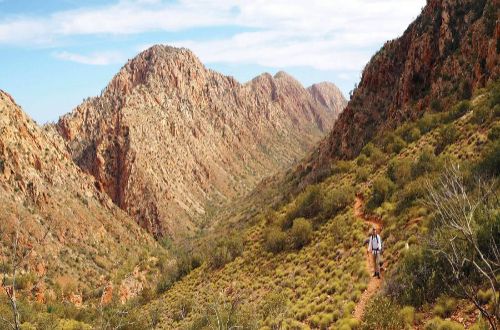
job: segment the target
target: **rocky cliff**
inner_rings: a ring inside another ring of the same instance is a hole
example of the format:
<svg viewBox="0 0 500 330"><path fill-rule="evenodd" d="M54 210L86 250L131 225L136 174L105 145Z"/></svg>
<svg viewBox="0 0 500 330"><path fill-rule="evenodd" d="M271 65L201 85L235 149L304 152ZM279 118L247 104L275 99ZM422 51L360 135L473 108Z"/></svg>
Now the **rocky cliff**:
<svg viewBox="0 0 500 330"><path fill-rule="evenodd" d="M374 55L363 71L361 80L344 112L340 116L329 136L322 141L305 168L310 178L328 166L332 159L355 157L369 139L388 127L393 127L407 120L418 117L432 108L436 111L457 100L469 98L474 91L499 78L500 72L499 61L500 43L499 4L499 0L429 0L418 18L411 24L400 38L389 41Z"/></svg>
<svg viewBox="0 0 500 330"><path fill-rule="evenodd" d="M67 142L73 158L80 167L95 177L100 190L107 193L115 203L130 214L145 228L158 237L163 235L176 236L190 233L201 225L215 207L247 192L262 178L299 160L333 125L334 120L345 104L342 94L332 85L313 86L310 92L292 77L283 72L261 75L246 84L241 84L231 77L206 69L194 54L187 50L155 45L128 62L113 79L100 96L87 100L72 112L58 120L57 129Z"/></svg>
<svg viewBox="0 0 500 330"><path fill-rule="evenodd" d="M94 179L76 166L67 152L64 142L55 131L43 130L27 117L7 93L0 91L0 247L2 251L0 258L7 258L12 234L19 228L21 250L33 248L28 261L20 271L21 276L29 276L34 292L39 300L44 300L45 279L50 279L51 285L58 285L63 294L77 294L85 290L94 290L104 283L112 274L131 262L139 254L155 248L156 244L149 234L143 230L124 212L115 206L107 195L97 191Z"/></svg>

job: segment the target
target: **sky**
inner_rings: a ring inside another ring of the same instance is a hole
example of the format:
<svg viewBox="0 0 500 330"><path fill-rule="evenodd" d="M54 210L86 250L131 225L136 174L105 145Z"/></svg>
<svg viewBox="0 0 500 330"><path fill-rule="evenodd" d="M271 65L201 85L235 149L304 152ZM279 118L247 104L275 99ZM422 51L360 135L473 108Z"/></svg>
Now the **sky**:
<svg viewBox="0 0 500 330"><path fill-rule="evenodd" d="M375 52L388 40L398 37L418 15L425 4L424 0L176 0L0 0L0 88L12 95L27 113L40 124L57 120L59 116L70 111L88 97L99 95L101 91L125 63L143 50L155 44L163 44L191 49L207 67L234 77L243 83L264 72L274 73L282 69L297 78L304 86L323 81L331 81L338 85L346 96L359 80L363 68Z"/></svg>

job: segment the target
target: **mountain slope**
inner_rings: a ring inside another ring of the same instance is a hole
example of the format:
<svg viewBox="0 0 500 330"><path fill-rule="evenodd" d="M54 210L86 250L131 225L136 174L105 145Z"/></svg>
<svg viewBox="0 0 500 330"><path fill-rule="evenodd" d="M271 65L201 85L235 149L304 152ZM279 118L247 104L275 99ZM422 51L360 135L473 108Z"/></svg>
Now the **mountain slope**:
<svg viewBox="0 0 500 330"><path fill-rule="evenodd" d="M416 20L411 24L400 38L389 41L372 58L363 71L361 80L344 112L340 116L329 136L321 142L320 146L309 160L310 166L306 167L307 171L313 170L309 179L328 166L331 159L350 158L356 156L367 141L386 129L393 128L403 122L420 117L430 107L437 109L453 103L457 100L469 98L473 91L498 78L500 74L499 57L500 46L499 8L497 0L469 0L465 1L451 0L442 1L430 0Z"/></svg>
<svg viewBox="0 0 500 330"><path fill-rule="evenodd" d="M107 195L98 192L94 186L94 179L80 170L72 161L70 156L65 150L64 143L57 133L43 130L27 117L7 93L0 91L0 243L4 252L9 250L9 236L19 227L21 244L33 246L31 257L22 273L36 281L32 284L34 289L44 288L46 284L53 289L56 284L66 294L98 289L110 280L114 280L117 273L133 265L138 255L156 249L155 241L127 215L113 204ZM43 300L43 289L39 298ZM2 258L8 257L2 253Z"/></svg>
<svg viewBox="0 0 500 330"><path fill-rule="evenodd" d="M113 79L101 96L87 100L72 112L58 120L57 129L68 142L74 159L80 167L95 177L101 190L107 193L115 203L134 217L145 228L156 236L177 236L193 232L217 205L247 192L263 177L289 165L304 155L332 126L345 101L337 89L325 97L336 98L323 104L318 101L294 79L282 71L275 75L264 74L243 85L234 79L206 69L189 50L155 45L127 63Z"/></svg>

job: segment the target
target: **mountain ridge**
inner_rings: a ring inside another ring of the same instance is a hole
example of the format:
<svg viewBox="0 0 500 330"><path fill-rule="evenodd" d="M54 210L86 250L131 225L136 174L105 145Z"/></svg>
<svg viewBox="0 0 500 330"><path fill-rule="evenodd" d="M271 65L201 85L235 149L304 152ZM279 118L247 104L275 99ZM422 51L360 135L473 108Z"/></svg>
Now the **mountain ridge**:
<svg viewBox="0 0 500 330"><path fill-rule="evenodd" d="M305 169L302 173L307 174L306 181L311 181L325 169L330 161L336 159L351 159L357 155L368 140L385 129L393 128L406 121L420 117L430 107L441 108L463 98L468 98L477 89L485 86L487 82L495 81L500 75L498 60L500 30L498 4L495 0L476 1L430 0L416 20L410 24L401 37L387 42L372 58L363 71L360 83L354 91L351 99L345 110L340 116L329 136L323 140L313 154L307 159Z"/></svg>
<svg viewBox="0 0 500 330"><path fill-rule="evenodd" d="M127 62L99 97L89 99L70 113L61 117L56 126L62 137L68 142L69 150L78 165L96 178L100 189L108 194L116 204L133 216L145 228L156 236L186 234L195 231L206 214L207 209L247 192L263 177L300 159L331 126L345 101L337 89L328 94L339 99L331 109L321 104L294 78L281 71L275 75L263 74L242 85L233 78L207 69L191 51L167 46L153 46Z"/></svg>

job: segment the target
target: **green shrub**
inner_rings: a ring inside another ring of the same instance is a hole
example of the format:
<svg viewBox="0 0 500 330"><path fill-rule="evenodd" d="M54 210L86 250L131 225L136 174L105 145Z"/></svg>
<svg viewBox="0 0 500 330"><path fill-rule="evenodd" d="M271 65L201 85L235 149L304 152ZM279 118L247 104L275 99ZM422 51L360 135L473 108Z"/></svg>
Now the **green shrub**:
<svg viewBox="0 0 500 330"><path fill-rule="evenodd" d="M469 330L489 330L489 324L483 319L478 319L476 323L469 328Z"/></svg>
<svg viewBox="0 0 500 330"><path fill-rule="evenodd" d="M328 192L324 198L323 206L324 218L328 219L332 217L349 205L353 202L354 198L354 189L346 187L341 188L333 189L332 191Z"/></svg>
<svg viewBox="0 0 500 330"><path fill-rule="evenodd" d="M497 141L491 144L487 149L484 154L484 155L477 165L476 167L476 171L479 175L498 176L500 175L500 141Z"/></svg>
<svg viewBox="0 0 500 330"><path fill-rule="evenodd" d="M287 213L285 217L286 218L285 225L284 229L288 229L286 225L290 226L293 220L297 218L311 218L317 216L322 210L323 197L323 193L319 185L310 186L296 198L294 205Z"/></svg>
<svg viewBox="0 0 500 330"><path fill-rule="evenodd" d="M469 101L462 101L460 102L454 106L452 108L448 113L446 117L446 122L450 122L455 120L461 117L465 114L471 110L471 102Z"/></svg>
<svg viewBox="0 0 500 330"><path fill-rule="evenodd" d="M381 295L376 297L370 302L369 302L366 308L364 318L366 329L404 329L405 321L404 316L402 313L401 307L386 296Z"/></svg>
<svg viewBox="0 0 500 330"><path fill-rule="evenodd" d="M373 153L376 148L377 150L377 147L371 142L369 142L362 148L361 153L362 154L369 158Z"/></svg>
<svg viewBox="0 0 500 330"><path fill-rule="evenodd" d="M276 319L281 315L286 312L287 303L288 301L286 295L281 292L269 292L264 298L261 306L261 310L262 318L265 320L269 318L272 319Z"/></svg>
<svg viewBox="0 0 500 330"><path fill-rule="evenodd" d="M484 305L489 303L492 299L494 296L492 289L486 290L482 290L480 289L477 294L477 298L479 302L479 303Z"/></svg>
<svg viewBox="0 0 500 330"><path fill-rule="evenodd" d="M356 164L359 166L363 166L368 160L367 156L363 154L360 154L356 159Z"/></svg>
<svg viewBox="0 0 500 330"><path fill-rule="evenodd" d="M421 138L421 133L419 129L420 128L414 127L411 129L410 129L404 137L405 141L409 143L416 141Z"/></svg>
<svg viewBox="0 0 500 330"><path fill-rule="evenodd" d="M405 306L400 310L399 315L406 326L412 327L414 323L415 317L415 311L414 307L409 306Z"/></svg>
<svg viewBox="0 0 500 330"><path fill-rule="evenodd" d="M175 321L179 321L185 319L191 312L193 308L193 302L192 300L185 297L181 297L176 303L173 309L173 313L172 318Z"/></svg>
<svg viewBox="0 0 500 330"><path fill-rule="evenodd" d="M422 199L426 196L427 192L426 187L426 182L427 178L423 177L409 183L403 188L397 190L395 195L397 202L396 210L399 214L404 210L414 205L414 203L420 199Z"/></svg>
<svg viewBox="0 0 500 330"><path fill-rule="evenodd" d="M398 136L393 133L389 133L385 138L383 143L385 152L398 154L402 149L406 147L406 143L402 138Z"/></svg>
<svg viewBox="0 0 500 330"><path fill-rule="evenodd" d="M491 129L488 134L488 139L491 141L495 141L499 140L500 136L500 123L496 123Z"/></svg>
<svg viewBox="0 0 500 330"><path fill-rule="evenodd" d="M338 160L332 167L332 173L334 174L345 173L349 172L352 166L351 166L350 162L341 160Z"/></svg>
<svg viewBox="0 0 500 330"><path fill-rule="evenodd" d="M500 104L500 85L499 83L495 83L490 92L489 99L489 104L490 108L494 108L496 106Z"/></svg>
<svg viewBox="0 0 500 330"><path fill-rule="evenodd" d="M407 159L403 159L399 160L393 160L388 164L387 173L388 176L391 180L399 185L403 185L404 184L411 179L411 161Z"/></svg>
<svg viewBox="0 0 500 330"><path fill-rule="evenodd" d="M287 241L287 235L279 228L273 226L266 231L264 235L264 247L266 251L274 253L278 253L286 249Z"/></svg>
<svg viewBox="0 0 500 330"><path fill-rule="evenodd" d="M442 296L437 299L436 304L433 310L434 314L435 315L444 318L450 317L452 313L456 310L457 304L456 300L454 298L446 296Z"/></svg>
<svg viewBox="0 0 500 330"><path fill-rule="evenodd" d="M453 283L452 279L448 277L450 274L446 261L440 259L430 249L424 248L413 247L404 254L398 266L387 280L386 288L388 295L401 304L418 307L422 305L433 301L445 291L446 287L446 283Z"/></svg>
<svg viewBox="0 0 500 330"><path fill-rule="evenodd" d="M430 108L435 112L441 112L443 109L443 107L440 100L438 99L433 99L430 103Z"/></svg>
<svg viewBox="0 0 500 330"><path fill-rule="evenodd" d="M418 120L417 125L418 128L422 135L423 134L427 133L430 131L435 128L439 125L439 120L440 116L433 114L426 113Z"/></svg>
<svg viewBox="0 0 500 330"><path fill-rule="evenodd" d="M177 249L174 253L177 265L177 270L178 274L177 276L179 279L185 276L195 269L201 266L202 262L201 256L196 252L189 249Z"/></svg>
<svg viewBox="0 0 500 330"><path fill-rule="evenodd" d="M435 170L438 166L436 157L434 153L429 148L425 148L422 152L416 162L412 163L412 168L411 170L413 178L416 178L424 174L429 173Z"/></svg>
<svg viewBox="0 0 500 330"><path fill-rule="evenodd" d="M440 319L442 318L436 317L426 323L424 329L427 330L464 330L464 327L460 324L453 321L445 320Z"/></svg>
<svg viewBox="0 0 500 330"><path fill-rule="evenodd" d="M371 209L379 206L390 197L395 187L393 182L389 178L383 177L379 177L374 181L372 191L372 195L368 205Z"/></svg>
<svg viewBox="0 0 500 330"><path fill-rule="evenodd" d="M358 167L356 170L356 182L360 183L365 182L369 178L370 172L368 168L362 167Z"/></svg>
<svg viewBox="0 0 500 330"><path fill-rule="evenodd" d="M459 136L459 132L453 124L448 124L439 130L439 134L437 144L435 151L436 155L440 154L447 146L453 143L457 140Z"/></svg>
<svg viewBox="0 0 500 330"><path fill-rule="evenodd" d="M217 240L209 250L208 259L208 263L212 268L217 269L222 267L226 264L232 261L237 257L240 256L243 251L243 242L241 237L237 236L229 236Z"/></svg>
<svg viewBox="0 0 500 330"><path fill-rule="evenodd" d="M371 152L370 159L370 163L376 168L377 168L381 166L385 163L385 154L379 149L375 147L374 147Z"/></svg>
<svg viewBox="0 0 500 330"><path fill-rule="evenodd" d="M492 113L491 109L485 106L481 106L481 107L476 108L473 113L473 115L471 119L472 122L478 125L481 125L487 122L490 118L492 114Z"/></svg>
<svg viewBox="0 0 500 330"><path fill-rule="evenodd" d="M306 245L311 241L312 237L312 227L310 222L303 218L298 218L294 220L293 225L290 231L292 241L293 245L296 249L299 249Z"/></svg>

